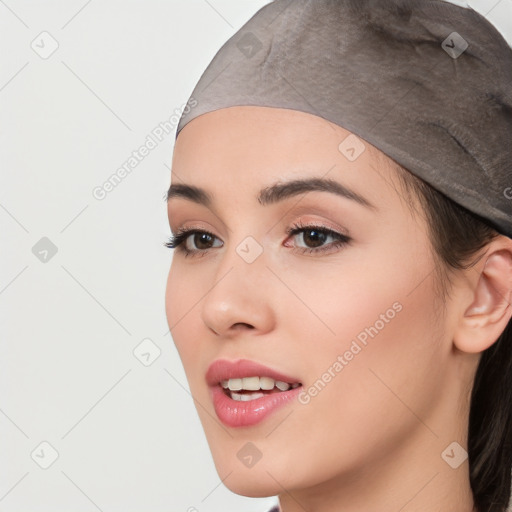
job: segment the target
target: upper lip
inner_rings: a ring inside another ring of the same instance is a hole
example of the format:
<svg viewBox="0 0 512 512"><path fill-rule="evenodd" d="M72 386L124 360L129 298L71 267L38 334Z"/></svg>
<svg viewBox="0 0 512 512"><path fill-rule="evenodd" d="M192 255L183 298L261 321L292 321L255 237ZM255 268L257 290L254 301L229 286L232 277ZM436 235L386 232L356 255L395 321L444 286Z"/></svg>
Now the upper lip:
<svg viewBox="0 0 512 512"><path fill-rule="evenodd" d="M246 359L240 359L235 361L231 361L226 359L216 359L209 367L206 374L206 380L209 386L216 386L222 381L236 378L240 378L256 376L263 377L269 377L277 381L285 382L290 384L295 383L301 383L298 379L272 369L254 361Z"/></svg>

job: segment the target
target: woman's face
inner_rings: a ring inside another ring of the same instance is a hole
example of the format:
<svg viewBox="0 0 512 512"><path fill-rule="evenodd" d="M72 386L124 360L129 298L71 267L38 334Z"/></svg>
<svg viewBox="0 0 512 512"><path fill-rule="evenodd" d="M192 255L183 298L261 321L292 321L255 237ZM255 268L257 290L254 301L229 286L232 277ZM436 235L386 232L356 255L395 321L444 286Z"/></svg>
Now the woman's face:
<svg viewBox="0 0 512 512"><path fill-rule="evenodd" d="M453 404L453 395L446 397L450 344L450 317L438 314L433 261L423 216L413 217L386 157L342 128L313 115L291 110L250 106L222 109L199 116L188 124L179 135L174 152L172 186L187 185L204 189L211 201L206 204L199 195L184 197L183 188L170 194L168 210L172 233L185 229L208 232L189 235L175 251L167 283L166 302L167 317L219 475L230 490L249 496L268 496L313 486L336 486L386 468L390 472L399 465L439 459L443 471L453 471L441 459L441 451L454 440L455 432L445 429L448 406ZM239 391L236 379L228 396L220 382L228 374L207 371L217 359L235 363L240 359L257 362L270 370L239 368L242 373L232 377L268 377L241 381L248 387L272 386L271 370L283 375L294 387L287 391ZM297 186L272 193L269 188L298 180L331 180L340 187L338 195L332 186L311 190Z"/></svg>

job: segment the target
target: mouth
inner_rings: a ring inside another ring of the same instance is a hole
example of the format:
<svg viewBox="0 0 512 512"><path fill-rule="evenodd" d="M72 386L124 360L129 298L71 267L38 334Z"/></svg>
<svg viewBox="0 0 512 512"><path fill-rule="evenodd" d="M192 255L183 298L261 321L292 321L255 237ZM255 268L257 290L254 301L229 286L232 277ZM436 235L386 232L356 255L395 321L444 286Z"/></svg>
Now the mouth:
<svg viewBox="0 0 512 512"><path fill-rule="evenodd" d="M222 387L224 394L235 401L243 401L243 402L255 400L272 394L285 392L303 385L298 382L293 382L289 383L264 376L251 376L253 377L233 378L219 382L218 385Z"/></svg>
<svg viewBox="0 0 512 512"><path fill-rule="evenodd" d="M295 400L302 386L300 380L251 360L243 359L233 361L218 359L211 364L206 374L206 381L211 391L211 398L218 418L226 425L232 427L246 427L253 426L261 422L266 418Z"/></svg>

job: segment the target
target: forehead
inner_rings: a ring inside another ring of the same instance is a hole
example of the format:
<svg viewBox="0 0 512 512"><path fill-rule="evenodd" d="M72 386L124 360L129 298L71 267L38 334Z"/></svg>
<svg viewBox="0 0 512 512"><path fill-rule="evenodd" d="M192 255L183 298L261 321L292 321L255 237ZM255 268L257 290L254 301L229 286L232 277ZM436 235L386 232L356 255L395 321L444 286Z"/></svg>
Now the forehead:
<svg viewBox="0 0 512 512"><path fill-rule="evenodd" d="M374 204L385 201L394 178L388 157L375 147L352 134L346 129L317 116L289 109L248 106L221 109L198 116L184 127L177 138L173 158L173 184L181 181L211 190L213 195L239 195L280 180L309 177L324 177L336 180L366 196Z"/></svg>

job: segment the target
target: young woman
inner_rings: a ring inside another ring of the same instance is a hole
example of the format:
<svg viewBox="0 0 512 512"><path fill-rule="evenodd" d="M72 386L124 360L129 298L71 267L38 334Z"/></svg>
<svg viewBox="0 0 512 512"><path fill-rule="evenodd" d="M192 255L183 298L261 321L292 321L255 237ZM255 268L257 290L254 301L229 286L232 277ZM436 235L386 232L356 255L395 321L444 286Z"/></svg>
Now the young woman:
<svg viewBox="0 0 512 512"><path fill-rule="evenodd" d="M220 478L231 491L253 497L278 495L282 512L397 511L505 512L510 496L512 453L512 149L512 52L498 32L477 12L440 1L277 0L264 7L220 49L196 87L178 127L168 205L173 257L166 294L167 317Z"/></svg>

